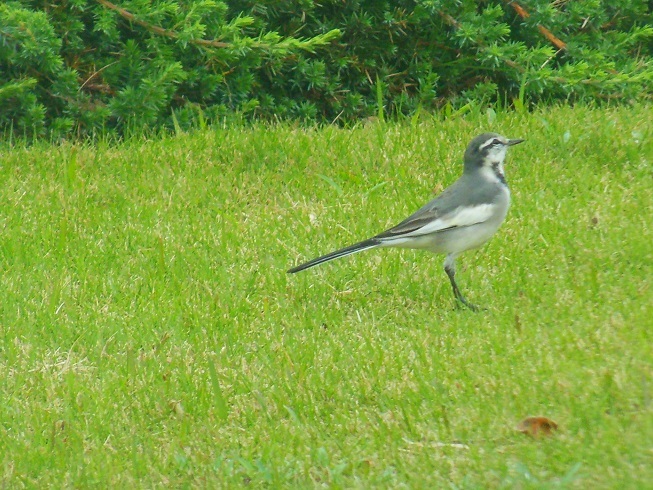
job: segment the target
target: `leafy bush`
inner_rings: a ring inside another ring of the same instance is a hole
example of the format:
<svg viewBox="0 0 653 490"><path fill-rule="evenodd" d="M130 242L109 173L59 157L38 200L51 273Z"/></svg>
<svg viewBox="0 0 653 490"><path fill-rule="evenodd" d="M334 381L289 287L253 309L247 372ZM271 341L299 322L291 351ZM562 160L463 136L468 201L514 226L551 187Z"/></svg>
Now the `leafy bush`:
<svg viewBox="0 0 653 490"><path fill-rule="evenodd" d="M385 2L372 1L290 0L270 2L206 0L122 0L119 4L104 0L71 0L56 2L19 0L0 4L0 130L24 135L79 136L108 131L123 133L131 128L187 127L237 114L252 118L318 121L350 121L377 113L380 103L387 114L410 114L419 109L432 110L447 104L460 107L471 100L523 104L545 101L626 100L650 96L653 83L653 16L650 4L643 0L586 2L526 0L521 3L429 0Z"/></svg>

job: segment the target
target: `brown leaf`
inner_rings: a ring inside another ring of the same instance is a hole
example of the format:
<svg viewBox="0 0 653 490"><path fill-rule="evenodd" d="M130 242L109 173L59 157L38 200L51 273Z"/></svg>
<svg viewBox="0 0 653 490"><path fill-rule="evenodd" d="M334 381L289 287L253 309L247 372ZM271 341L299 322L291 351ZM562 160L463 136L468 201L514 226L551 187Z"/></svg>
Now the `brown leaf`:
<svg viewBox="0 0 653 490"><path fill-rule="evenodd" d="M549 436L558 429L558 424L549 418L541 416L534 417L528 417L524 419L517 425L516 430L533 437L545 436Z"/></svg>
<svg viewBox="0 0 653 490"><path fill-rule="evenodd" d="M179 418L183 417L184 415L184 410L181 401L173 400L169 400L168 404L173 413Z"/></svg>

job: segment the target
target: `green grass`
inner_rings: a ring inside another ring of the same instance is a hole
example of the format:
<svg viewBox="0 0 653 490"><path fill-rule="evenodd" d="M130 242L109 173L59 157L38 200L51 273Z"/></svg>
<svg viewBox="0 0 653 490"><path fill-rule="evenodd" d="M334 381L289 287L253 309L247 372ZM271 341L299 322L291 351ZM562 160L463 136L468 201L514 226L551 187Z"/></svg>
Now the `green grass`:
<svg viewBox="0 0 653 490"><path fill-rule="evenodd" d="M653 128L650 105L601 110L559 108L528 114L470 114L444 121L427 118L402 124L373 123L350 130L331 127L309 130L287 126L217 129L152 141L93 147L66 145L0 150L0 471L3 487L195 487L614 488L645 488L653 479L653 288ZM399 221L460 175L462 151L472 137L486 129L529 140L509 152L506 170L514 201L503 229L482 250L461 256L458 281L468 299L489 308L480 314L457 308L439 257L421 251L373 250L291 276L284 271L298 262L375 234ZM551 438L532 439L513 430L528 415L544 415L558 422L561 430Z"/></svg>

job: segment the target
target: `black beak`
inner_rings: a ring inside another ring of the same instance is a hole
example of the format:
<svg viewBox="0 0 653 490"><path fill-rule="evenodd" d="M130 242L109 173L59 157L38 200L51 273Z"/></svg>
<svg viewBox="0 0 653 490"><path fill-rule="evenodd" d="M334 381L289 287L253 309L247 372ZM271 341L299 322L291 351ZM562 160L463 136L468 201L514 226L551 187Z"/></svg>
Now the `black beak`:
<svg viewBox="0 0 653 490"><path fill-rule="evenodd" d="M525 141L524 139L509 139L507 143L508 146L511 146L519 144Z"/></svg>

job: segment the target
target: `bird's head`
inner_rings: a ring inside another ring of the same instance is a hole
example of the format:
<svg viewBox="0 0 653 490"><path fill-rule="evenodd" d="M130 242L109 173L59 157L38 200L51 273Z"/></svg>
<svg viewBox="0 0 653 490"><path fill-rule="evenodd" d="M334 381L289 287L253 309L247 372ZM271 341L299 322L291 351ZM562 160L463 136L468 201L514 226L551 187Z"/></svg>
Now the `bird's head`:
<svg viewBox="0 0 653 490"><path fill-rule="evenodd" d="M464 158L465 172L483 167L490 168L495 172L503 176L503 162L505 158L508 147L518 144L524 141L523 139L508 139L501 135L494 133L483 133L472 140L465 151Z"/></svg>

